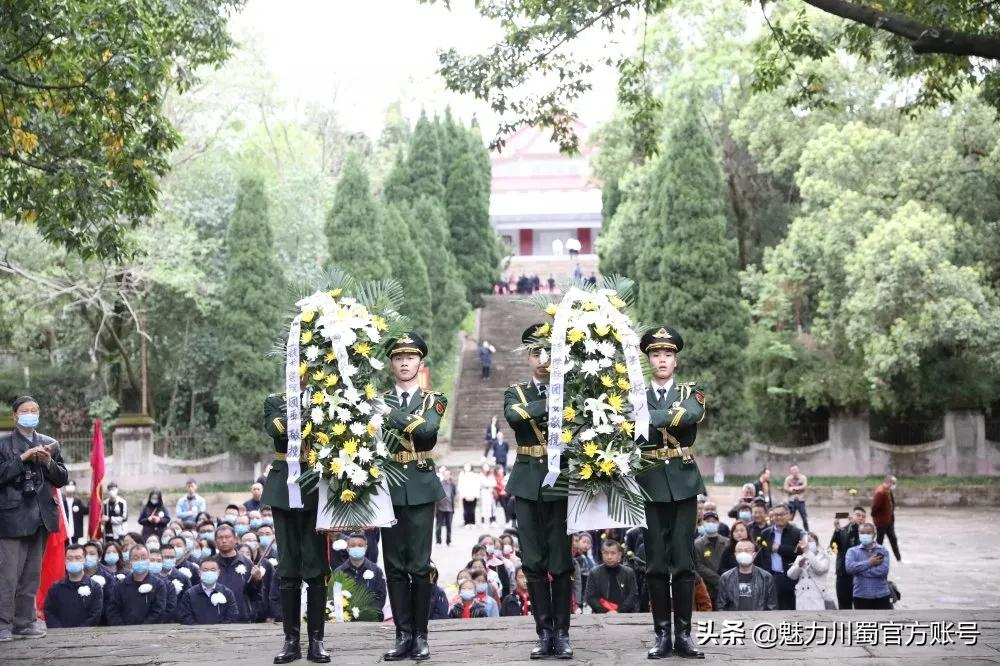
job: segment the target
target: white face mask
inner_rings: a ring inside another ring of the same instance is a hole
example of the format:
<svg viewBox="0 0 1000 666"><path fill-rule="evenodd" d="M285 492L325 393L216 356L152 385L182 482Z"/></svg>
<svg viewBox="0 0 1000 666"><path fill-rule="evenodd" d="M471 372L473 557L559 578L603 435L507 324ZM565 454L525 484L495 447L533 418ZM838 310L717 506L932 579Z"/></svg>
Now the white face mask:
<svg viewBox="0 0 1000 666"><path fill-rule="evenodd" d="M808 545L808 551L811 553L816 553L817 551L817 544L813 542L809 542Z"/></svg>
<svg viewBox="0 0 1000 666"><path fill-rule="evenodd" d="M747 566L751 564L754 558L752 554L743 552L741 552L734 555L739 565L743 566Z"/></svg>

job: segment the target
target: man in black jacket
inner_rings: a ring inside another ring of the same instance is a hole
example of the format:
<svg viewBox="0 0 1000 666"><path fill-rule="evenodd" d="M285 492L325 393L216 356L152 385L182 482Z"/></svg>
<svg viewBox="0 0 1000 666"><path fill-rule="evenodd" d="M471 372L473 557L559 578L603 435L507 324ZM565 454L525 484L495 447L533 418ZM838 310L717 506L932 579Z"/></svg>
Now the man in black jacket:
<svg viewBox="0 0 1000 666"><path fill-rule="evenodd" d="M602 545L602 564L592 568L589 572L585 594L586 600L593 613L630 613L639 611L639 596L635 572L629 567L621 564L622 550L620 545L616 540L608 539Z"/></svg>
<svg viewBox="0 0 1000 666"><path fill-rule="evenodd" d="M835 548L837 556L836 563L836 589L839 609L853 609L853 576L847 573L845 565L846 554L849 549L860 544L859 533L859 527L866 522L866 511L863 507L855 506L852 511L851 517L847 525L841 526L838 519L835 519L835 527L830 544L831 548Z"/></svg>
<svg viewBox="0 0 1000 666"><path fill-rule="evenodd" d="M22 638L39 638L46 634L36 621L36 595L39 584L43 551L49 533L59 531L58 507L54 489L66 485L68 474L54 440L36 431L39 421L39 404L29 396L21 396L12 401L11 406L16 422L16 431L0 437L0 641L10 641L15 635Z"/></svg>
<svg viewBox="0 0 1000 666"><path fill-rule="evenodd" d="M773 524L762 531L760 547L755 564L771 574L777 594L779 610L795 610L795 582L787 577L787 571L800 552L800 544L803 532L790 522L790 512L784 504L777 504L773 510Z"/></svg>

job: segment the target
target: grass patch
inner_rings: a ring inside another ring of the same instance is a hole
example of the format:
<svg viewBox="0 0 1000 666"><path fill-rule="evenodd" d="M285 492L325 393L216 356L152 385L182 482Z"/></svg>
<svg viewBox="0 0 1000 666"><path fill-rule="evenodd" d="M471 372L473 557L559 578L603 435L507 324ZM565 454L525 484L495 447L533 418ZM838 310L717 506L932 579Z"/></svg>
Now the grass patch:
<svg viewBox="0 0 1000 666"><path fill-rule="evenodd" d="M975 486L1000 486L1000 477L976 476L900 476L897 481L902 488L941 488ZM808 480L810 486L815 487L873 488L881 483L884 478L879 476L857 477L831 476L813 476L809 475ZM723 486L741 486L746 483L752 483L758 477L746 476L727 476ZM783 482L772 471L772 480L773 488L779 488Z"/></svg>

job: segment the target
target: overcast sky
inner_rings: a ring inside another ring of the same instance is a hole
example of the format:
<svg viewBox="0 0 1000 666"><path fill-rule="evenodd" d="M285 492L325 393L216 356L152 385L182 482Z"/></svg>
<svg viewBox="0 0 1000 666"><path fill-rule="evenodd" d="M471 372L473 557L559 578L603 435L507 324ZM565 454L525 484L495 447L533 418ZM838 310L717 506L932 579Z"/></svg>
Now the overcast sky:
<svg viewBox="0 0 1000 666"><path fill-rule="evenodd" d="M253 41L278 83L280 96L294 102L328 104L334 99L343 124L352 131L363 131L374 137L380 133L385 107L399 99L407 116L413 121L422 108L435 112L450 104L454 113L467 121L475 112L487 136L492 136L497 120L484 103L447 92L437 70L437 49L454 46L464 53L484 51L500 33L494 26L474 12L471 0L453 0L451 12L439 5L423 5L413 0L250 0L244 11L233 19L233 33L240 41ZM616 77L612 69L603 68L593 78L595 90L577 105L581 119L591 128L609 116L613 108ZM575 48L600 54L607 46L607 34L596 34Z"/></svg>

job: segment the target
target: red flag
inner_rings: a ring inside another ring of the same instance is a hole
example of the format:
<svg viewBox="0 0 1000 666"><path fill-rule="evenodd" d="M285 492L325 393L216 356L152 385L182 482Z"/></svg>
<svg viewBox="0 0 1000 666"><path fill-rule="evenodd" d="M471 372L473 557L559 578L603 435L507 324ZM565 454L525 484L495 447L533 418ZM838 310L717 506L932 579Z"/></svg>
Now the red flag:
<svg viewBox="0 0 1000 666"><path fill-rule="evenodd" d="M36 596L36 606L39 617L44 618L44 603L49 587L62 578L65 572L65 545L68 539L68 532L62 496L58 489L54 489L54 498L57 505L57 513L59 524L59 531L50 533L47 539L42 561L39 586Z"/></svg>
<svg viewBox="0 0 1000 666"><path fill-rule="evenodd" d="M92 476L89 510L88 533L90 539L99 540L102 536L102 529L103 481L105 473L105 455L102 425L101 420L95 420L94 425L92 449L90 464Z"/></svg>

